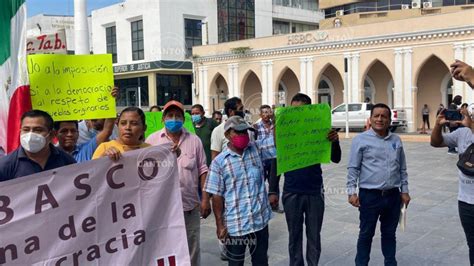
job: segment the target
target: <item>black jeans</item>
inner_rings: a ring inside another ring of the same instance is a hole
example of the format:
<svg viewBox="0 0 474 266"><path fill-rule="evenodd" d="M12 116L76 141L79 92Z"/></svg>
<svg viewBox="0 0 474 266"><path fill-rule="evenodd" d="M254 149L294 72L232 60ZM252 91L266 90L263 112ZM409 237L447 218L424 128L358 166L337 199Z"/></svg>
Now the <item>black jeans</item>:
<svg viewBox="0 0 474 266"><path fill-rule="evenodd" d="M466 236L467 242L469 249L469 255L470 265L474 265L474 204L470 204L460 201L458 201L458 207L460 219Z"/></svg>
<svg viewBox="0 0 474 266"><path fill-rule="evenodd" d="M303 222L306 227L307 248L306 251L306 258L308 266L318 265L321 252L321 240L320 235L323 219L325 206L324 201L324 196L323 192L313 195L309 195L286 192L284 190L282 198L289 234L289 246L290 266L304 266L303 251Z"/></svg>
<svg viewBox="0 0 474 266"><path fill-rule="evenodd" d="M268 266L268 257L267 253L268 249L268 241L269 235L268 230L268 226L259 231L243 236L238 237L234 237L230 236L226 241L226 246L228 259L228 265L231 266L237 265L240 266L244 265L246 249L247 245L250 251L251 257L252 265L257 266Z"/></svg>
<svg viewBox="0 0 474 266"><path fill-rule="evenodd" d="M396 251L396 229L399 221L401 202L401 197L398 188L382 192L381 190L366 189L360 188L359 192L360 208L359 206L360 218L360 230L357 245L357 253L355 261L355 265L368 265L370 259L370 255L372 240L376 230L377 220L380 220L381 241L382 252L385 258L384 265L398 265L395 257Z"/></svg>

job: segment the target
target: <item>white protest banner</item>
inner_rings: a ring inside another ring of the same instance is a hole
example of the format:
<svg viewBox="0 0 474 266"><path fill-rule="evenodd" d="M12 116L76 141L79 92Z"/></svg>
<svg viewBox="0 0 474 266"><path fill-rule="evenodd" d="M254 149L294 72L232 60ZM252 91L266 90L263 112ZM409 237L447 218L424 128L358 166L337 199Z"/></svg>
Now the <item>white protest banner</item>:
<svg viewBox="0 0 474 266"><path fill-rule="evenodd" d="M67 54L66 36L64 28L52 34L44 34L37 36L29 36L27 39L27 54Z"/></svg>
<svg viewBox="0 0 474 266"><path fill-rule="evenodd" d="M13 265L190 265L179 185L177 175L176 158L167 146L158 146L149 148L128 152L117 162L112 162L109 157L60 168L0 183L0 264Z"/></svg>

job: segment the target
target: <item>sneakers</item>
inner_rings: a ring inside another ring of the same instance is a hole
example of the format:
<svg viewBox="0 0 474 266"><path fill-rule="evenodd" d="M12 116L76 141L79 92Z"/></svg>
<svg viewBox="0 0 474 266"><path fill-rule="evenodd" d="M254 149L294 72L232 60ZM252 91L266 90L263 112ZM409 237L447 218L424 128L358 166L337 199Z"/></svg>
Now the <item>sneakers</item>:
<svg viewBox="0 0 474 266"><path fill-rule="evenodd" d="M455 151L448 151L448 154L452 155L456 155L459 154Z"/></svg>

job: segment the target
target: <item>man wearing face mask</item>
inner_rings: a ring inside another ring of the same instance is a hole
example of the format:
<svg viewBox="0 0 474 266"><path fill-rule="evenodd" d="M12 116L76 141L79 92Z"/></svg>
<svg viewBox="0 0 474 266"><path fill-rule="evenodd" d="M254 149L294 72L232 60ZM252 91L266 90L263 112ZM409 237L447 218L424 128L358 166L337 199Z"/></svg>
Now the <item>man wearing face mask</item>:
<svg viewBox="0 0 474 266"><path fill-rule="evenodd" d="M176 153L184 214L188 245L192 266L200 265L200 217L206 218L210 213L210 206L209 197L204 192L201 202L198 195L198 182L203 186L208 172L204 150L200 139L195 135L190 133L183 127L184 119L184 107L179 101L170 101L163 107L163 119L165 128L150 135L145 141L152 145L171 144L172 151Z"/></svg>
<svg viewBox="0 0 474 266"><path fill-rule="evenodd" d="M206 156L207 165L209 166L212 160L211 153L211 139L212 131L219 125L213 119L204 117L205 113L203 106L199 104L196 104L191 107L191 112L193 123L195 129L196 135L200 138L203 145Z"/></svg>
<svg viewBox="0 0 474 266"><path fill-rule="evenodd" d="M225 132L224 127L225 123L222 123L214 129L211 136L211 154L212 160L221 152L227 148L228 139L224 135ZM244 113L244 107L240 98L234 97L227 100L224 104L224 111L227 117L238 116L244 118L245 114Z"/></svg>
<svg viewBox="0 0 474 266"><path fill-rule="evenodd" d="M33 174L44 171L53 169L67 165L76 163L73 157L61 150L53 146L50 141L54 138L53 124L53 120L49 114L43 111L37 110L32 110L23 114L21 118L21 124L20 139L21 147L4 157L0 158L0 181L5 181L16 178Z"/></svg>
<svg viewBox="0 0 474 266"><path fill-rule="evenodd" d="M219 154L212 162L204 190L213 195L212 200L217 229L217 236L225 245L229 259L229 265L244 265L246 247L249 247L253 265L268 265L268 223L272 216L264 181L263 166L263 161L275 157L274 142L273 137L265 138L254 142L250 142L248 130L254 130L241 116L233 116L224 123L225 136L228 141L228 147Z"/></svg>

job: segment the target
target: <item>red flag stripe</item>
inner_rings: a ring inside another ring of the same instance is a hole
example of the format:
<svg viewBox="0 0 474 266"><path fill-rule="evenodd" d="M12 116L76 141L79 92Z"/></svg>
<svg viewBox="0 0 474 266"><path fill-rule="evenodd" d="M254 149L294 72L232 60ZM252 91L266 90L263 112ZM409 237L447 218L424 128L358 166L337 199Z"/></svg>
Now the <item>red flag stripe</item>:
<svg viewBox="0 0 474 266"><path fill-rule="evenodd" d="M7 138L7 154L19 147L20 143L19 138L21 122L20 120L23 113L32 109L31 99L30 94L30 89L29 85L25 85L16 89L16 90L12 96L10 102L8 117Z"/></svg>

